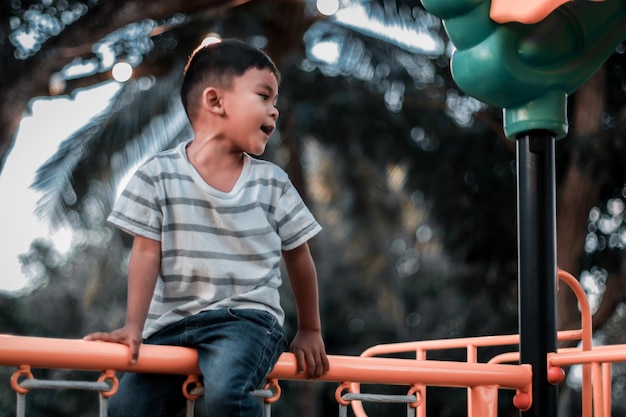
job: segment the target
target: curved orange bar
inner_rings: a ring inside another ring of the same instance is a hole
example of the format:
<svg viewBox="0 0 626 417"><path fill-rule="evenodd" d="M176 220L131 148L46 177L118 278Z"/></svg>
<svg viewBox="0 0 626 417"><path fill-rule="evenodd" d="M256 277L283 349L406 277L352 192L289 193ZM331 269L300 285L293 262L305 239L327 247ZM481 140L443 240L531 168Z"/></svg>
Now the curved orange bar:
<svg viewBox="0 0 626 417"><path fill-rule="evenodd" d="M581 316L581 343L583 351L590 351L592 348L592 319L591 310L584 290L581 284L574 276L563 270L559 269L557 273L558 279L566 283L574 293L577 299ZM592 413L593 400L592 381L592 367L588 364L583 364L582 387L582 417L591 417ZM548 358L548 368L553 364Z"/></svg>
<svg viewBox="0 0 626 417"><path fill-rule="evenodd" d="M563 270L559 269L557 275L559 279L567 284L576 296L581 314L581 339L583 350L590 350L592 347L592 316L590 307L584 290L579 281L574 276Z"/></svg>
<svg viewBox="0 0 626 417"><path fill-rule="evenodd" d="M130 364L128 347L122 344L63 339L0 335L0 365L11 366L28 365L34 368L91 370L113 369L120 371L178 374L186 375L199 374L196 351L190 348L165 346L141 345L139 359L136 364ZM498 385L504 388L527 390L531 383L531 370L527 367L518 365L462 363L446 361L419 361L408 359L384 358L370 358L329 355L330 372L318 380L335 382L350 381L369 383L411 385L417 382L427 385L450 387L469 387L483 385ZM267 379L286 379L297 380L306 379L305 375L296 372L296 359L292 353L283 353Z"/></svg>

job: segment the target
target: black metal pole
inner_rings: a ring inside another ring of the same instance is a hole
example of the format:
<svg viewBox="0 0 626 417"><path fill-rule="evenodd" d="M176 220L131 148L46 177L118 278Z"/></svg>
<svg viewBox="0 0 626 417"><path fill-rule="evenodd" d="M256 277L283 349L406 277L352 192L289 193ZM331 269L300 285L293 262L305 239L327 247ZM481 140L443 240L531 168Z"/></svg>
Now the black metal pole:
<svg viewBox="0 0 626 417"><path fill-rule="evenodd" d="M530 409L519 414L528 417L557 417L557 388L547 381L546 353L556 351L556 230L555 137L552 132L540 130L520 134L516 139L517 155L517 213L518 235L518 290L520 345L520 363L531 365L533 370L532 405Z"/></svg>

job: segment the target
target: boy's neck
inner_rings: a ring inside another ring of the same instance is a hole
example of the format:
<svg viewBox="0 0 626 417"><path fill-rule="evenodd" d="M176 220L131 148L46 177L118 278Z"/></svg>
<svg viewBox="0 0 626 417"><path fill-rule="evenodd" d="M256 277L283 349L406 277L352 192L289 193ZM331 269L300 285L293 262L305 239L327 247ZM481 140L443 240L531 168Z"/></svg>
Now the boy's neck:
<svg viewBox="0 0 626 417"><path fill-rule="evenodd" d="M244 153L223 145L217 140L208 140L194 139L186 148L187 156L190 162L208 185L220 191L229 192L233 189L243 170Z"/></svg>

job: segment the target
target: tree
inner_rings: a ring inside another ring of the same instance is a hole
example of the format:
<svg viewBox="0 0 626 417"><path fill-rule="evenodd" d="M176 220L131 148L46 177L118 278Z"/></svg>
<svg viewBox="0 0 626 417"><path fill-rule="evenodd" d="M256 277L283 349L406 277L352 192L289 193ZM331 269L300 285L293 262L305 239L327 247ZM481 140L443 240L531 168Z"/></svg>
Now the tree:
<svg viewBox="0 0 626 417"><path fill-rule="evenodd" d="M593 207L613 198L624 196L615 195L615 191L621 189L620 184L624 182L624 173L620 168L620 163L614 166L618 171L611 170L616 176L611 178L600 166L611 151L621 153L620 135L613 129L622 127L620 122L606 130L606 117L622 120L621 107L615 115L612 103L607 103L607 91L611 88L607 78L608 65L604 65L576 94L572 108L572 116L576 123L572 132L570 162L562 178L558 206L560 211L557 227L558 233L557 256L560 267L576 275L584 268L591 268L593 264L587 255L585 260L584 251L587 234L588 216ZM622 261L611 261L603 266L610 271L602 303L594 315L594 328L600 328L609 319L619 303L623 302L626 279L626 264ZM575 299L570 291L560 291L559 296L559 327L563 329L579 328L580 320L575 307ZM617 97L620 108L624 99Z"/></svg>
<svg viewBox="0 0 626 417"><path fill-rule="evenodd" d="M183 24L216 16L231 8L245 4L249 0L203 0L191 2L176 0L155 2L142 0L129 2L121 0L102 2L60 1L42 1L4 2L0 11L0 70L4 76L0 84L4 95L0 109L0 170L12 143L14 133L30 98L51 95L50 79L74 61L99 63L99 58L92 46L111 33L130 24L148 19L155 21L151 34L158 37L168 38L167 33ZM166 43L165 50L157 50L137 68L138 76L149 74L158 75L168 73L176 60L171 56L179 53L179 59L190 51ZM75 88L91 85L111 78L110 69L100 64L97 72L91 76L69 81L63 92L70 93ZM265 16L278 22L281 18L304 15L293 11L303 8L300 1L281 1L282 13L274 8L275 16ZM293 39L295 34L277 33L276 37L283 46ZM199 42L206 33L192 32L197 36L194 42ZM118 53L129 53L122 44L118 46ZM25 36L26 47L18 41Z"/></svg>
<svg viewBox="0 0 626 417"><path fill-rule="evenodd" d="M82 59L94 57L89 46L114 29L150 16L157 21L147 34L131 36L118 50L142 56L136 74L154 76L127 83L111 110L69 139L41 171L36 185L47 192L41 211L56 222L69 221L76 227L98 229L109 208L117 176L146 154L148 144L158 137L158 147L165 147L185 135L184 124L165 135L157 136L152 121L177 115L171 100L181 63L209 28L222 27L222 35L266 39L282 70L280 136L264 156L285 167L327 228L327 238L314 246L319 266L327 327L326 336L330 351L353 354L372 344L390 341L511 333L516 331L515 185L512 143L503 138L500 112L460 93L450 76L444 47L428 56L372 32L310 17L300 1L256 2L205 1L192 5L171 1L146 4L140 1L111 2L86 8L84 15L50 40L25 63L3 59L2 70L15 65L7 80L29 74L38 91L25 80L5 88L6 94L26 93L19 99L3 101L2 107L45 93L50 75L72 60L60 52L80 50ZM597 265L614 273L606 282L616 291L605 291L595 318L610 317L623 298L620 237L621 211L605 209L607 200L618 201L625 181L622 138L624 99L623 47L605 64L604 82L600 73L571 98L570 117L573 134L558 143L558 245L560 266L574 273ZM411 1L367 2L369 12L387 24L404 24L438 36L442 46L447 41L439 22ZM561 291L560 328L576 326L577 308ZM337 45L338 57L333 63L316 59L312 49L323 40ZM66 92L108 77L107 72L81 80L67 80ZM452 412L454 403L428 399L441 413ZM90 23L101 33L77 36ZM592 234L605 245L584 245ZM613 229L599 226L604 219L617 225ZM144 51L140 45L148 39L154 46ZM172 11L194 12L182 18ZM19 120L20 109L6 120ZM589 212L599 213L588 225ZM36 2L26 2L18 15ZM2 57L12 46L5 42ZM617 244L609 245L614 234Z"/></svg>

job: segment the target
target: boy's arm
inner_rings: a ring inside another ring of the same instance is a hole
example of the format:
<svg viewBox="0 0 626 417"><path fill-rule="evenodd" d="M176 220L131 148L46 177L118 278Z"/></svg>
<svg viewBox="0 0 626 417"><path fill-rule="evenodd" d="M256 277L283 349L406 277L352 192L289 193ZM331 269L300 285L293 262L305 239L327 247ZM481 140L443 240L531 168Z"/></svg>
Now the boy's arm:
<svg viewBox="0 0 626 417"><path fill-rule="evenodd" d="M137 235L134 240L129 262L128 273L128 288L126 321L125 326L110 333L102 332L93 333L85 336L84 340L97 340L127 344L130 348L131 363L135 363L138 358L140 345L142 341L142 333L160 269L161 253L161 246L160 242L141 236Z"/></svg>
<svg viewBox="0 0 626 417"><path fill-rule="evenodd" d="M317 278L315 266L309 250L308 244L304 243L295 249L282 252L296 304L298 327L298 331L291 345L291 351L295 353L297 361L297 372L302 373L306 369L308 378L316 378L329 371L329 363L321 333L321 323L319 309Z"/></svg>

